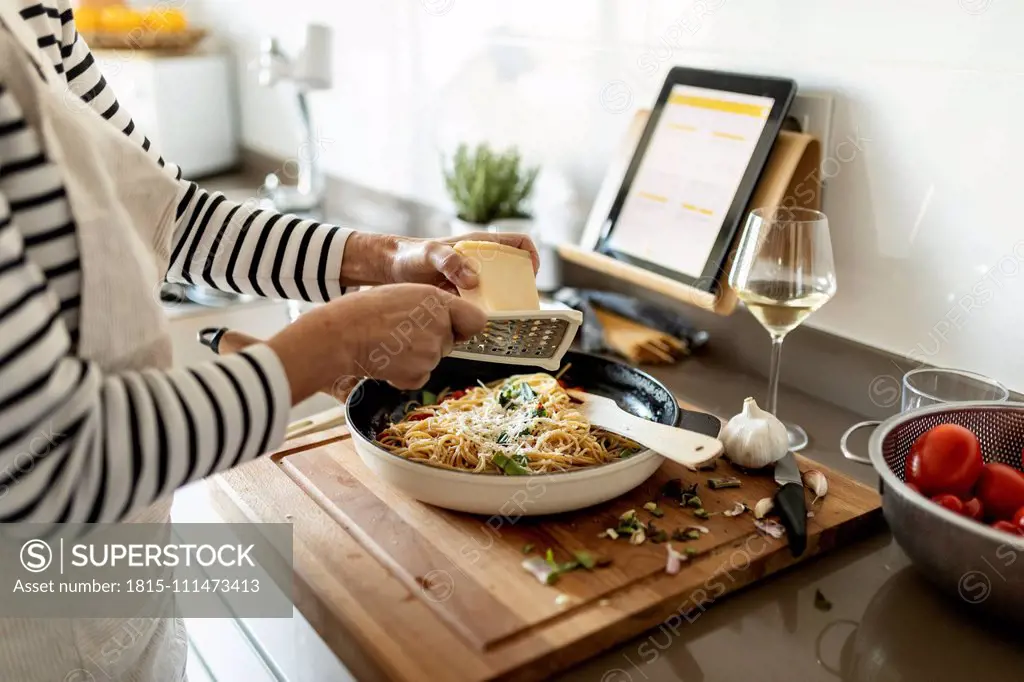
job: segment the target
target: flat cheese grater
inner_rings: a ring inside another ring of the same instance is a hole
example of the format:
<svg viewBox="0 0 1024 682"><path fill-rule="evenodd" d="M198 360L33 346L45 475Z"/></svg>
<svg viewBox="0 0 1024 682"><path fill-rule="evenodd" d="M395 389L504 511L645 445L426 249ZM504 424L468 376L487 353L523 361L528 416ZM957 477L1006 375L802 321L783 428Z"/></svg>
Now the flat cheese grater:
<svg viewBox="0 0 1024 682"><path fill-rule="evenodd" d="M561 361L572 342L583 320L583 314L570 308L490 313L486 328L470 339L454 346L452 357L488 362L537 366L552 371L559 370ZM220 340L228 328L207 328L199 332L199 342L218 353ZM249 338L247 343L260 343L258 339Z"/></svg>
<svg viewBox="0 0 1024 682"><path fill-rule="evenodd" d="M486 328L468 340L454 346L451 357L496 363L536 366L552 371L557 371L583 320L582 313L569 309L490 312Z"/></svg>

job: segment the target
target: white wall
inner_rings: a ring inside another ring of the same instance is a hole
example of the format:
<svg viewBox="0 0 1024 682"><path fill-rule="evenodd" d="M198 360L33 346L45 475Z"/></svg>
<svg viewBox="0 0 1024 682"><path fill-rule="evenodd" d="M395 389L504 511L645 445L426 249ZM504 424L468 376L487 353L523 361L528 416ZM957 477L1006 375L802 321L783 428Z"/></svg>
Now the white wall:
<svg viewBox="0 0 1024 682"><path fill-rule="evenodd" d="M921 360L982 371L1024 390L1024 216L1019 161L1024 155L1024 5L1013 0L866 0L838 2L811 0L380 0L190 0L191 16L228 34L247 63L260 35L298 36L307 19L328 23L336 29L336 88L315 98L327 171L370 186L438 205L446 205L438 173L438 151L459 138L480 136L519 143L535 160L569 172L586 198L591 196L632 109L650 104L669 65L679 64L791 76L804 88L834 92L838 102L828 154L836 159L826 197L838 265L839 293L810 323L820 329ZM294 155L298 142L284 121L289 103L282 93L264 91L251 73L242 77L243 137L246 145L279 155Z"/></svg>

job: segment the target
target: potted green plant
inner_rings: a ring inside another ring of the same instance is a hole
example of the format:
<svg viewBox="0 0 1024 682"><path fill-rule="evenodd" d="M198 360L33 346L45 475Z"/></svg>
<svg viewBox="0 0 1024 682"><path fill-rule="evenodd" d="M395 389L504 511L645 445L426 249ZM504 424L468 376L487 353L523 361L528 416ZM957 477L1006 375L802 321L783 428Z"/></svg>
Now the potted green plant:
<svg viewBox="0 0 1024 682"><path fill-rule="evenodd" d="M452 232L457 234L483 230L531 232L532 221L526 205L540 168L524 166L518 150L514 147L499 152L482 143L473 148L463 143L458 147L444 171L445 186L457 210L452 222Z"/></svg>

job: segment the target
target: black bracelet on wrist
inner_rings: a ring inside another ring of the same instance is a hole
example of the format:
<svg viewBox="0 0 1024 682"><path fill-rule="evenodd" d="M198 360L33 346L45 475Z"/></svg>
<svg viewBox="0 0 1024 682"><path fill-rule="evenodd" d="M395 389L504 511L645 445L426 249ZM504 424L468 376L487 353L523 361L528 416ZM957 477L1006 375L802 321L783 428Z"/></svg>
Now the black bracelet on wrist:
<svg viewBox="0 0 1024 682"><path fill-rule="evenodd" d="M197 335L199 343L209 348L219 355L219 344L223 336L228 330L226 327L212 328L213 327L200 329Z"/></svg>

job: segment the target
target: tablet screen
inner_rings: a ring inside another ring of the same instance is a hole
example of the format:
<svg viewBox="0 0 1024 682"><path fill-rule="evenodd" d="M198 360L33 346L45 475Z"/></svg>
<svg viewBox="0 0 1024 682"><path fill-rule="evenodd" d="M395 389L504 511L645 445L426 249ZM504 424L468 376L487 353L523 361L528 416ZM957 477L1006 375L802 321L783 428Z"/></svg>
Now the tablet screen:
<svg viewBox="0 0 1024 682"><path fill-rule="evenodd" d="M608 242L609 248L696 278L701 276L767 121L775 100L768 97L675 84L671 89Z"/></svg>

